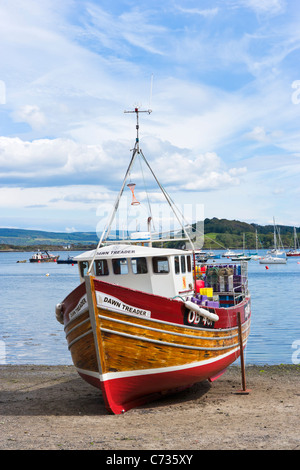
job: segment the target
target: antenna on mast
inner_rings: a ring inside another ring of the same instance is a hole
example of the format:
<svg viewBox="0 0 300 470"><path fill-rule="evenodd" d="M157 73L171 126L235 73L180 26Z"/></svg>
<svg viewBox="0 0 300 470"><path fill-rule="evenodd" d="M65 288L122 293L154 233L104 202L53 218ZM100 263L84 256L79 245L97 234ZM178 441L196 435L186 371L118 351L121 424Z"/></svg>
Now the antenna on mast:
<svg viewBox="0 0 300 470"><path fill-rule="evenodd" d="M153 86L153 74L152 72L150 86L150 90L149 105L149 109L151 109L152 94Z"/></svg>
<svg viewBox="0 0 300 470"><path fill-rule="evenodd" d="M140 153L139 142L139 113L146 113L150 114L152 111L151 109L145 110L140 110L139 107L134 107L136 108L132 111L126 111L125 109L124 113L136 113L137 122L136 126L137 134L136 140L135 149L138 153Z"/></svg>

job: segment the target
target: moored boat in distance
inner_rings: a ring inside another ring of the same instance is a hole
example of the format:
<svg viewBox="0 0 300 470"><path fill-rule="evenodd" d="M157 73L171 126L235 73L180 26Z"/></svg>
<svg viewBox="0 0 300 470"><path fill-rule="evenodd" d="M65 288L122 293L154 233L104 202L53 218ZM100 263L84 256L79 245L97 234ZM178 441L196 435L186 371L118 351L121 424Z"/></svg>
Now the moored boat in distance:
<svg viewBox="0 0 300 470"><path fill-rule="evenodd" d="M189 250L161 247L154 247L151 231L147 237L132 236L126 240L115 240L109 243L108 236L129 174L136 159L140 158L151 168L139 146L138 122L140 110L136 107L137 136L131 160L119 194L106 227L102 234L97 249L77 255L80 283L56 308L56 318L64 327L69 349L75 366L80 376L89 383L101 389L107 410L115 414L119 414L165 394L188 387L204 380L215 380L237 359L246 343L250 332L251 310L247 278L247 263L242 261L236 264L207 266L201 287L197 288L197 277L194 245L186 227L182 226L185 238L191 246ZM164 188L163 194L175 213L174 206ZM132 191L133 203L137 202Z"/></svg>
<svg viewBox="0 0 300 470"><path fill-rule="evenodd" d="M234 257L239 255L233 251L229 249L224 253L223 252L222 257L223 257L229 258Z"/></svg>
<svg viewBox="0 0 300 470"><path fill-rule="evenodd" d="M297 235L296 229L294 226L294 249L290 249L286 254L287 257L296 257L300 256L300 250L299 241Z"/></svg>
<svg viewBox="0 0 300 470"><path fill-rule="evenodd" d="M280 237L280 231L277 227L275 223L275 219L273 216L274 233L273 238L274 236L274 247L270 250L268 250L267 254L272 256L276 258L281 255L285 255L285 251Z"/></svg>
<svg viewBox="0 0 300 470"><path fill-rule="evenodd" d="M239 255L241 256L231 257L232 262L233 261L250 261L252 259L250 255L249 256L245 255Z"/></svg>
<svg viewBox="0 0 300 470"><path fill-rule="evenodd" d="M39 262L37 263L44 262L56 262L59 257L59 256L51 254L46 250L42 251L39 251L32 256L29 260L32 263L34 263Z"/></svg>
<svg viewBox="0 0 300 470"><path fill-rule="evenodd" d="M72 256L68 256L68 258L66 259L57 259L57 264L77 264L77 260Z"/></svg>
<svg viewBox="0 0 300 470"><path fill-rule="evenodd" d="M284 257L279 257L273 256L269 254L264 257L259 259L259 263L262 264L285 264L287 263L287 259Z"/></svg>

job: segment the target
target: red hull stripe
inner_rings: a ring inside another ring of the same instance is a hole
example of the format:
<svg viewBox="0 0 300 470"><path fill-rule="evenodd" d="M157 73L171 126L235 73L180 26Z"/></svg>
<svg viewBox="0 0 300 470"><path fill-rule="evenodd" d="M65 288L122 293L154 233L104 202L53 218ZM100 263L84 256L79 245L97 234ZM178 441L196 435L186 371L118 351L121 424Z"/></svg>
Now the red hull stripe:
<svg viewBox="0 0 300 470"><path fill-rule="evenodd" d="M169 367L160 369L132 371L134 372L111 373L105 374L100 378L100 374L92 373L78 369L78 371L89 383L102 389L103 395L107 408L116 415L156 398L162 394L192 385L214 376L220 369L224 369L234 361L239 354L238 349L228 354L226 354L212 360L202 361L198 363L193 363L188 366Z"/></svg>
<svg viewBox="0 0 300 470"><path fill-rule="evenodd" d="M234 356L239 357L239 346L229 353L224 354L214 358L210 359L183 365L160 368L146 369L142 369L129 371L117 372L110 372L103 374L95 372L84 370L77 368L77 371L81 374L87 375L104 382L117 379L122 379L134 377L142 377L148 375L154 375L163 374L171 372L192 370L196 368L199 370L199 368L206 368L210 366L214 369L214 366L225 360Z"/></svg>

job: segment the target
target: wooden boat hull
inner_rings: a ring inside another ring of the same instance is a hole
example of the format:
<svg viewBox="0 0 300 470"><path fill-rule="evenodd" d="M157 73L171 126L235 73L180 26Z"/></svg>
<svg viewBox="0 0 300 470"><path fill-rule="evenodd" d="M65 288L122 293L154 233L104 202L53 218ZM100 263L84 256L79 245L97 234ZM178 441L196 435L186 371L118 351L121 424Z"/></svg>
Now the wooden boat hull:
<svg viewBox="0 0 300 470"><path fill-rule="evenodd" d="M183 302L141 292L100 281L92 277L86 277L86 281L79 286L63 301L60 315L63 319L68 344L75 367L83 379L102 390L107 410L113 413L118 414L140 405L162 394L187 387L195 383L208 379L212 380L238 358L240 353L240 344L238 335L237 312L241 312L244 347L250 331L250 298L246 298L241 304L230 308L210 309L220 317L217 322L208 321L186 308Z"/></svg>

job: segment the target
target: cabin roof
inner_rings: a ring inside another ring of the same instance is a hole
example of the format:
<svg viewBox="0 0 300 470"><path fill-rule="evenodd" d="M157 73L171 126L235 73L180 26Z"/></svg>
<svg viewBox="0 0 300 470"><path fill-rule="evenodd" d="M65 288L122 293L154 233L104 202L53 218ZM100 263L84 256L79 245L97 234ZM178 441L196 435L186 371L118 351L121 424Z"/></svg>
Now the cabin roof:
<svg viewBox="0 0 300 470"><path fill-rule="evenodd" d="M189 251L176 249L158 248L148 247L137 245L124 244L120 245L110 245L101 247L97 249L97 253L95 259L112 258L125 258L145 257L162 256L177 255L190 254L193 252ZM75 260L81 261L94 259L93 258L96 250L91 250L83 253L75 257Z"/></svg>

